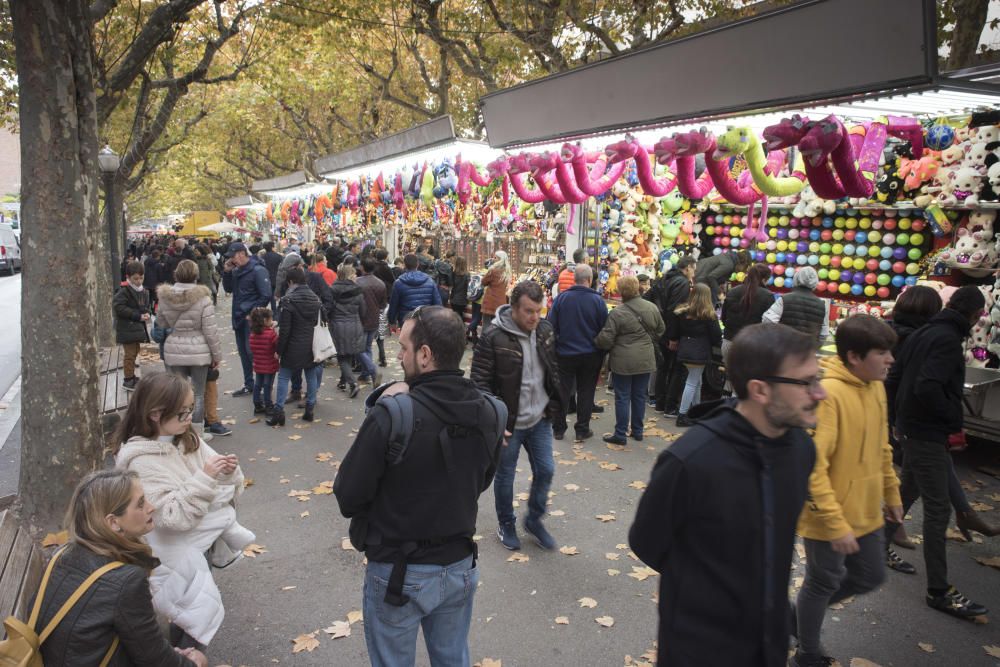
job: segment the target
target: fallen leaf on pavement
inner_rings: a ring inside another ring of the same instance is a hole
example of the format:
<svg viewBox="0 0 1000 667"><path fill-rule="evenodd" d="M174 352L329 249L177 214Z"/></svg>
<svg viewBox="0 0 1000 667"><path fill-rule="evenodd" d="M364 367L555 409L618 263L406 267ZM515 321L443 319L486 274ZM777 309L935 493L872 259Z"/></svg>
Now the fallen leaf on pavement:
<svg viewBox="0 0 1000 667"><path fill-rule="evenodd" d="M266 460L269 462L278 462L282 459L279 457L271 457Z"/></svg>
<svg viewBox="0 0 1000 667"><path fill-rule="evenodd" d="M1000 556L988 557L990 558L982 557L976 557L975 560L981 564L999 569L1000 569Z"/></svg>
<svg viewBox="0 0 1000 667"><path fill-rule="evenodd" d="M634 489L641 490L645 489L647 486L645 482L637 480L629 484L628 486Z"/></svg>
<svg viewBox="0 0 1000 667"><path fill-rule="evenodd" d="M292 651L294 655L303 651L311 652L319 646L319 642L315 637L316 632L300 635L292 640L293 645Z"/></svg>
<svg viewBox="0 0 1000 667"><path fill-rule="evenodd" d="M568 617L564 616L559 616L554 619L555 624L562 625L568 625L569 621Z"/></svg>
<svg viewBox="0 0 1000 667"><path fill-rule="evenodd" d="M330 421L326 423L330 426L338 427L344 425L344 422L338 421Z"/></svg>
<svg viewBox="0 0 1000 667"><path fill-rule="evenodd" d="M621 550L628 549L628 545L624 543L618 543L620 544L616 544L615 548Z"/></svg>
<svg viewBox="0 0 1000 667"><path fill-rule="evenodd" d="M609 552L605 554L605 558L608 560L618 561L620 554L613 552Z"/></svg>
<svg viewBox="0 0 1000 667"><path fill-rule="evenodd" d="M297 435L292 435L288 436L288 439L291 440L296 441L302 438L302 437L303 436L295 434Z"/></svg>
<svg viewBox="0 0 1000 667"><path fill-rule="evenodd" d="M568 555L577 555L580 553L576 546L564 546L559 549L561 554Z"/></svg>
<svg viewBox="0 0 1000 667"><path fill-rule="evenodd" d="M334 455L330 452L323 452L316 454L315 460L318 462L327 462L333 459Z"/></svg>
<svg viewBox="0 0 1000 667"><path fill-rule="evenodd" d="M57 533L48 533L42 542L42 547L60 546L66 544L68 540L68 531L64 530Z"/></svg>
<svg viewBox="0 0 1000 667"><path fill-rule="evenodd" d="M632 571L626 575L639 581L643 581L653 576L657 576L657 571L649 567L643 566L642 567L632 566Z"/></svg>
<svg viewBox="0 0 1000 667"><path fill-rule="evenodd" d="M226 425L233 425L237 424L236 419L224 419L220 421L221 424Z"/></svg>
<svg viewBox="0 0 1000 667"><path fill-rule="evenodd" d="M310 512L307 510L300 514L300 517L303 518L310 516Z"/></svg>
<svg viewBox="0 0 1000 667"><path fill-rule="evenodd" d="M331 636L331 639L336 639L350 636L351 632L350 624L345 621L334 621L332 625L324 629L323 631Z"/></svg>
<svg viewBox="0 0 1000 667"><path fill-rule="evenodd" d="M565 511L561 510L554 510L550 512L549 511L550 516L558 517L563 516L565 515Z"/></svg>
<svg viewBox="0 0 1000 667"><path fill-rule="evenodd" d="M966 542L965 538L960 531L954 528L948 528L946 531L946 539L962 542Z"/></svg>
<svg viewBox="0 0 1000 667"><path fill-rule="evenodd" d="M622 452L623 451L627 451L627 445L622 445L611 443L607 443L606 446L609 450Z"/></svg>
<svg viewBox="0 0 1000 667"><path fill-rule="evenodd" d="M560 459L556 462L561 465L572 466L578 465L579 461L577 460L572 460Z"/></svg>
<svg viewBox="0 0 1000 667"><path fill-rule="evenodd" d="M588 597L584 597L577 600L580 604L580 607L585 608L594 608L597 606L597 602L595 599Z"/></svg>
<svg viewBox="0 0 1000 667"><path fill-rule="evenodd" d="M604 514L600 515L596 515L595 518L604 523L615 521L616 519L615 515L611 514Z"/></svg>
<svg viewBox="0 0 1000 667"><path fill-rule="evenodd" d="M578 452L574 455L574 459L579 460L588 461L592 461L596 460L596 456L588 451L586 452Z"/></svg>
<svg viewBox="0 0 1000 667"><path fill-rule="evenodd" d="M529 494L525 492L522 492L515 495L516 499L523 501L527 501L529 498Z"/></svg>
<svg viewBox="0 0 1000 667"><path fill-rule="evenodd" d="M253 543L244 548L243 552L244 556L251 558L255 558L259 554L268 552L264 546L254 543Z"/></svg>
<svg viewBox="0 0 1000 667"><path fill-rule="evenodd" d="M254 485L255 481L253 478L245 478L244 483L244 488L248 488Z"/></svg>
<svg viewBox="0 0 1000 667"><path fill-rule="evenodd" d="M799 558L804 561L806 558L806 554L804 545L800 543L796 543L794 546L796 552Z"/></svg>
<svg viewBox="0 0 1000 667"><path fill-rule="evenodd" d="M498 659L484 658L481 662L477 662L473 667L502 667L502 662Z"/></svg>
<svg viewBox="0 0 1000 667"><path fill-rule="evenodd" d="M342 550L351 551L355 550L351 542L349 537L344 537L341 542L341 546Z"/></svg>
<svg viewBox="0 0 1000 667"><path fill-rule="evenodd" d="M617 576L620 574L620 570L611 568L610 567L607 571L608 575L614 577L612 576Z"/></svg>
<svg viewBox="0 0 1000 667"><path fill-rule="evenodd" d="M321 482L318 486L312 488L312 493L318 495L329 495L333 493L333 480L329 481L325 481Z"/></svg>
<svg viewBox="0 0 1000 667"><path fill-rule="evenodd" d="M529 560L529 556L525 554L517 552L511 555L507 560L507 562L526 562Z"/></svg>
<svg viewBox="0 0 1000 667"><path fill-rule="evenodd" d="M609 628L614 625L614 621L613 617L609 616L604 616L598 617L595 620L598 624L604 627Z"/></svg>
<svg viewBox="0 0 1000 667"><path fill-rule="evenodd" d="M295 490L293 489L288 492L287 496L291 497L295 497L301 502L307 502L312 494L312 492L307 490Z"/></svg>
<svg viewBox="0 0 1000 667"><path fill-rule="evenodd" d="M566 491L574 492L580 489L579 485L574 484L567 484L563 486Z"/></svg>
<svg viewBox="0 0 1000 667"><path fill-rule="evenodd" d="M990 511L994 509L994 506L985 503L979 502L972 502L971 505L972 509L978 512Z"/></svg>
<svg viewBox="0 0 1000 667"><path fill-rule="evenodd" d="M605 470L612 471L617 471L622 469L618 464L611 462L604 461L599 464L599 467Z"/></svg>
<svg viewBox="0 0 1000 667"><path fill-rule="evenodd" d="M986 653L990 656L1000 658L1000 646L993 645L985 646L984 644L983 648Z"/></svg>
<svg viewBox="0 0 1000 667"><path fill-rule="evenodd" d="M851 659L849 667L882 667L879 665L869 660L862 658L855 657Z"/></svg>
<svg viewBox="0 0 1000 667"><path fill-rule="evenodd" d="M923 651L928 653L932 653L936 652L936 648L930 643L919 642L918 647Z"/></svg>
<svg viewBox="0 0 1000 667"><path fill-rule="evenodd" d="M250 424L255 424L261 422L260 418L256 417L249 419L248 422Z"/></svg>
<svg viewBox="0 0 1000 667"><path fill-rule="evenodd" d="M286 484L290 483L290 479L282 477L282 478L279 479L279 484Z"/></svg>
<svg viewBox="0 0 1000 667"><path fill-rule="evenodd" d="M358 610L353 610L348 612L347 617L347 622L352 625L357 622L361 621L363 619L363 615L362 611Z"/></svg>

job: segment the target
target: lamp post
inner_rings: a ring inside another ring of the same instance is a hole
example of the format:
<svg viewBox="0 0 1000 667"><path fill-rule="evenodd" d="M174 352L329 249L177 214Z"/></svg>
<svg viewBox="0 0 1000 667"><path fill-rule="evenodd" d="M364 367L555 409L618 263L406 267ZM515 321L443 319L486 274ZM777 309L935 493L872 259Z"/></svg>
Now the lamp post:
<svg viewBox="0 0 1000 667"><path fill-rule="evenodd" d="M98 154L99 167L102 173L105 197L105 214L107 229L107 241L108 245L111 283L112 291L117 287L119 264L116 228L116 216L117 206L115 202L114 183L116 174L120 165L120 157L111 149L108 144Z"/></svg>

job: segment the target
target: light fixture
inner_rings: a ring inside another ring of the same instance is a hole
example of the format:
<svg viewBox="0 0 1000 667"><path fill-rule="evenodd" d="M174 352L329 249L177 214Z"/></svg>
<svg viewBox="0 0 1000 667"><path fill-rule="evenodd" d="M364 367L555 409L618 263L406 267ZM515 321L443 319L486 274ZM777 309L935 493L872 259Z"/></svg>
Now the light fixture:
<svg viewBox="0 0 1000 667"><path fill-rule="evenodd" d="M100 151L98 155L100 170L105 174L118 172L120 164L120 156L112 150L109 145L105 145Z"/></svg>

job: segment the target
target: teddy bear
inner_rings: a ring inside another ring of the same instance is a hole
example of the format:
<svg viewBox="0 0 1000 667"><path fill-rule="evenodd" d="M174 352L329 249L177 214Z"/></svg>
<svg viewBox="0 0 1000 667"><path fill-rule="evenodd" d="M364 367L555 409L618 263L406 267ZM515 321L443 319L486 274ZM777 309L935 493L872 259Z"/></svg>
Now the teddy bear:
<svg viewBox="0 0 1000 667"><path fill-rule="evenodd" d="M982 176L976 168L972 167L961 167L951 175L952 185L952 196L956 199L959 204L967 206L974 206L978 204L979 198L978 198L982 183Z"/></svg>
<svg viewBox="0 0 1000 667"><path fill-rule="evenodd" d="M621 237L625 240L624 241L629 243L633 241L639 232L638 228L630 221L626 220L620 226Z"/></svg>
<svg viewBox="0 0 1000 667"><path fill-rule="evenodd" d="M605 289L608 296L617 296L618 292L618 281L620 273L620 267L618 258L612 257L609 261L607 272L608 277L605 283Z"/></svg>
<svg viewBox="0 0 1000 667"><path fill-rule="evenodd" d="M951 267L961 270L971 276L985 275L991 272L997 261L997 251L991 234L987 235L980 231L972 232L964 227L958 230L957 239L954 246L942 252L937 259Z"/></svg>
<svg viewBox="0 0 1000 667"><path fill-rule="evenodd" d="M815 193L811 186L807 185L799 194L799 198L792 211L792 216L796 218L812 218L824 214L833 214L836 210L836 202L819 198Z"/></svg>
<svg viewBox="0 0 1000 667"><path fill-rule="evenodd" d="M635 237L635 242L636 249L635 253L639 261L638 264L645 266L652 264L652 253L647 243L646 236L641 230Z"/></svg>
<svg viewBox="0 0 1000 667"><path fill-rule="evenodd" d="M995 201L1000 200L1000 160L990 165L987 170L986 179L980 192L980 201Z"/></svg>
<svg viewBox="0 0 1000 667"><path fill-rule="evenodd" d="M967 222L965 226L970 232L982 232L987 239L992 239L994 232L993 227L996 216L996 210L991 210L981 209L970 212Z"/></svg>
<svg viewBox="0 0 1000 667"><path fill-rule="evenodd" d="M989 351L992 335L993 324L985 313L972 328L970 335L965 344L965 361L967 366L982 368L986 366L989 359Z"/></svg>

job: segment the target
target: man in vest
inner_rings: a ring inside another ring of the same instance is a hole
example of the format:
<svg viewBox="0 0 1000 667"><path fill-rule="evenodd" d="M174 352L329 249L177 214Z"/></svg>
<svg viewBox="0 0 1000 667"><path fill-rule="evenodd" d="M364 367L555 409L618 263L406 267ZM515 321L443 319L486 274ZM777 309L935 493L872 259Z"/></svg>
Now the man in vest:
<svg viewBox="0 0 1000 667"><path fill-rule="evenodd" d="M401 329L399 358L406 380L387 387L373 405L341 467L333 489L343 515L351 519L350 535L353 545L366 554L368 562L364 583L365 636L371 665L414 665L417 634L422 626L428 652L434 664L471 664L467 640L479 572L476 566L477 550L474 540L479 495L490 486L496 469L507 417L503 404L486 398L472 381L464 378L459 366L465 349L465 327L456 313L447 307L425 306L412 311ZM389 403L408 399L412 410L409 428L398 428ZM391 436L403 432L402 440Z"/></svg>
<svg viewBox="0 0 1000 667"><path fill-rule="evenodd" d="M794 276L792 289L778 300L763 316L763 321L783 324L814 337L822 344L827 338L829 331L829 301L816 296L813 292L818 283L818 276L814 268L808 266L797 269Z"/></svg>
<svg viewBox="0 0 1000 667"><path fill-rule="evenodd" d="M575 270L576 266L584 264L587 258L587 251L583 248L579 248L573 251L572 262L568 262L563 270L559 273L558 280L552 291L552 295L553 299L568 290L576 284L575 277Z"/></svg>

